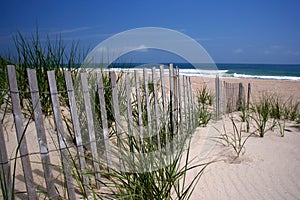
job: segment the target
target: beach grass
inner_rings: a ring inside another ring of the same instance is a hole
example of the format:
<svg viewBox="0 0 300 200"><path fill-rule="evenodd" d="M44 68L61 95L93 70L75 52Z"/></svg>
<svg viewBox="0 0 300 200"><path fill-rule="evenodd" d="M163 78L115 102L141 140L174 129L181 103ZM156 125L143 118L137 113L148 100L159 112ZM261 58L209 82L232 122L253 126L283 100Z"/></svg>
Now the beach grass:
<svg viewBox="0 0 300 200"><path fill-rule="evenodd" d="M288 98L285 102L278 94L270 94L266 93L261 96L260 100L252 105L251 110L250 118L254 121L254 125L260 137L263 137L266 132L270 130L274 130L274 128L278 127L280 131L280 134L283 138L285 129L285 124L287 120L293 121L297 121L300 111L300 101L294 101L292 97Z"/></svg>
<svg viewBox="0 0 300 200"><path fill-rule="evenodd" d="M16 49L16 58L12 58L11 62L15 64L19 89L22 93L21 97L22 107L30 113L32 112L28 106L26 106L26 100L30 100L28 91L27 72L27 68L35 69L37 74L39 92L40 92L41 100L42 110L45 115L50 115L52 111L49 92L49 86L47 80L47 71L54 70L56 75L58 91L60 91L62 96L62 100L67 98L66 89L64 82L64 71L67 70L72 72L73 77L77 76L78 68L78 63L81 63L87 54L87 51L80 51L79 42L73 42L70 46L66 45L60 35L56 35L54 39L49 37L48 35L44 36L37 30L30 38L26 37L19 31L14 37L14 42ZM67 101L62 101L61 104L66 105Z"/></svg>
<svg viewBox="0 0 300 200"><path fill-rule="evenodd" d="M251 110L250 118L254 121L254 126L260 137L264 137L265 133L269 130L273 129L275 127L276 123L275 119L274 119L271 120L271 115L272 102L270 99L270 97L264 94L261 98L260 101L252 105ZM271 123L270 120L273 121Z"/></svg>
<svg viewBox="0 0 300 200"><path fill-rule="evenodd" d="M211 92L205 84L204 86L196 91L197 107L197 111L198 125L201 126L205 127L213 117L213 111L212 106L214 101L214 97Z"/></svg>
<svg viewBox="0 0 300 200"><path fill-rule="evenodd" d="M224 123L223 125L223 130L215 129L219 132L219 136L215 139L217 139L217 142L221 141L221 144L223 144L226 146L230 147L234 150L236 158L240 156L241 154L245 152L245 145L247 141L254 133L247 134L247 136L243 135L247 132L245 132L243 126L246 124L242 122L238 125L234 117L232 116L231 115L230 120L232 127L229 132Z"/></svg>

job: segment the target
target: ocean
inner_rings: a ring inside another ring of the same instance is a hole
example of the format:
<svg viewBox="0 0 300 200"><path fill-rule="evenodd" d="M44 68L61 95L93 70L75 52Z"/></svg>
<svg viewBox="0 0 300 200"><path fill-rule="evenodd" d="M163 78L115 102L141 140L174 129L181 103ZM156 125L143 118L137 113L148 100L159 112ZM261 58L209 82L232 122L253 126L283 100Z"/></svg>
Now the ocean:
<svg viewBox="0 0 300 200"><path fill-rule="evenodd" d="M300 65L282 64L217 64L218 69L221 70L228 70L226 71L225 76L233 77L246 78L270 79L274 79L295 80L299 80L300 82Z"/></svg>
<svg viewBox="0 0 300 200"><path fill-rule="evenodd" d="M194 76L214 76L217 74L222 77L250 78L261 79L286 80L300 81L300 64L226 64L222 63L216 64L216 67L210 64L195 64L193 65L189 63L174 63L173 65L174 67L178 66L180 70L179 70L181 75ZM125 64L114 64L112 68L119 68L120 70L126 68L137 68L159 66L158 64L149 64L135 63ZM169 64L161 63L167 66Z"/></svg>

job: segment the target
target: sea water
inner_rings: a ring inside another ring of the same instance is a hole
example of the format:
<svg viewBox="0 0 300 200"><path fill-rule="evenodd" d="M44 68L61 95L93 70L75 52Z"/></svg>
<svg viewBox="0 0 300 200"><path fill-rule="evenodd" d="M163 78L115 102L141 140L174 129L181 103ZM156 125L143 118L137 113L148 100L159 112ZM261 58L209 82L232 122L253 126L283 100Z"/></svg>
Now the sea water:
<svg viewBox="0 0 300 200"><path fill-rule="evenodd" d="M300 64L223 64L225 63L217 64L201 64L179 63L173 63L173 68L178 67L181 75L192 76L203 76L207 77L219 75L221 77L249 78L262 79L287 80L300 81ZM114 64L113 68L119 71L128 70L132 70L141 69L144 67L150 68L155 67L158 69L161 64L151 64L135 63L131 63L126 65L122 64ZM168 63L162 63L165 67L166 71L168 68Z"/></svg>

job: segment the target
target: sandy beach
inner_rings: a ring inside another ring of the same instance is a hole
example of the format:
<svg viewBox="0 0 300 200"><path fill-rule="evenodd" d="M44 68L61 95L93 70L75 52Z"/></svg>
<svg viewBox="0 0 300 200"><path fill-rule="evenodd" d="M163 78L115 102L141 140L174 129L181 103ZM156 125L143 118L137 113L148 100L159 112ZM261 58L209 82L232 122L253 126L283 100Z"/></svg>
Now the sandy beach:
<svg viewBox="0 0 300 200"><path fill-rule="evenodd" d="M277 95L279 96L285 101L292 99L296 101L299 101L300 97L300 81L282 80L271 80L259 79L237 78L231 78L223 77L222 76L221 81L225 81L229 83L243 83L244 86L247 90L248 83L252 84L251 85L251 99L255 101L255 100L259 100L259 99L264 93ZM201 88L202 84L206 84L211 91L215 91L215 78L199 77L192 77L191 79L193 83L193 87L194 89Z"/></svg>
<svg viewBox="0 0 300 200"><path fill-rule="evenodd" d="M267 132L264 138L261 138L256 135L250 137L245 144L245 153L234 161L234 150L230 147L226 147L212 141L212 137L217 136L220 134L216 129L221 130L224 124L229 131L233 128L228 116L224 116L223 120L212 122L205 128L198 128L192 140L192 154L199 162L210 161L217 161L208 166L196 187L191 199L206 199L210 200L225 199L300 199L300 125L294 122L287 122L284 137L280 137L279 130L277 129ZM277 95L285 101L299 101L300 97L300 82L294 81L272 80L250 79L223 78L226 82L233 83L243 83L245 87L251 82L252 92L251 100L254 102L259 99L265 93ZM214 79L206 78L193 77L194 88L200 87L203 83L207 84L210 89L214 92Z"/></svg>
<svg viewBox="0 0 300 200"><path fill-rule="evenodd" d="M286 127L286 136L280 137L278 129L267 133L263 139L255 135L250 137L245 144L245 153L235 160L235 154L232 148L224 146L212 141L212 137L219 134L214 127L216 127L221 131L223 123L230 131L231 123L227 118L216 123L211 123L205 128L198 128L192 140L192 157L199 162L215 161L206 168L196 187L191 199L208 199L206 200L231 199L299 199L300 195L300 186L299 182L300 178L300 128L299 124L293 123L288 123ZM196 172L194 171L189 174L191 179Z"/></svg>
<svg viewBox="0 0 300 200"><path fill-rule="evenodd" d="M285 137L280 137L278 129L267 132L265 137L261 138L255 135L250 137L245 146L245 153L241 155L238 159L234 159L234 155L232 148L223 146L212 140L212 137L217 136L223 125L229 128L232 127L227 114L220 121L211 121L207 127L197 129L192 139L191 148L191 157L195 158L194 163L198 163L210 161L215 161L207 167L196 187L191 199L206 199L210 200L223 199L300 199L300 125L295 122L287 122L286 126ZM300 100L300 82L250 79L243 79L225 78L226 82L241 82L247 85L250 81L252 88L252 99L256 99L265 92L271 93L275 93L286 100L291 97L296 100ZM7 142L8 155L12 156L16 146L15 131L11 114L4 122L5 138ZM30 152L39 152L34 125L32 121L27 130L26 138L29 144ZM191 77L194 89L200 88L205 83L214 92L214 79L198 77ZM17 168L18 172L16 178L16 191L20 192L17 196L20 200L26 196L21 192L25 190L24 180L21 174L21 166L19 162ZM52 138L48 140L50 150L55 149L56 143L56 137L54 133L53 122L50 120L46 127L47 137ZM33 169L35 182L45 186L43 181L41 165L38 163L33 163ZM54 174L58 183L62 181L62 177L59 174L59 170L55 169ZM52 154L52 162L59 163L59 155ZM31 156L32 161L40 162L38 153ZM195 175L196 171L191 171L187 176L191 178Z"/></svg>

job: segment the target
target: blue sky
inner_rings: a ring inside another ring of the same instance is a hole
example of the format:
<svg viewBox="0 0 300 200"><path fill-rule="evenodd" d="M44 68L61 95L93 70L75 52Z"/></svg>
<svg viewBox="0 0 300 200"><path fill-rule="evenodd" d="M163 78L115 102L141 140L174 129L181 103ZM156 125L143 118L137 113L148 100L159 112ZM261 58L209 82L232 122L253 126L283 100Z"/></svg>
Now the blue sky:
<svg viewBox="0 0 300 200"><path fill-rule="evenodd" d="M54 36L60 33L65 41L80 40L80 44L84 47L88 46L92 48L102 41L117 33L130 29L142 27L162 27L179 31L193 38L202 45L216 62L221 63L289 63L300 64L300 1L296 0L206 0L165 1L161 0L144 1L140 0L115 1L91 0L86 1L30 0L1 0L0 29L0 52L4 53L9 49L13 49L13 42L12 35L19 31L25 35L29 35L35 32L37 26L41 32Z"/></svg>

